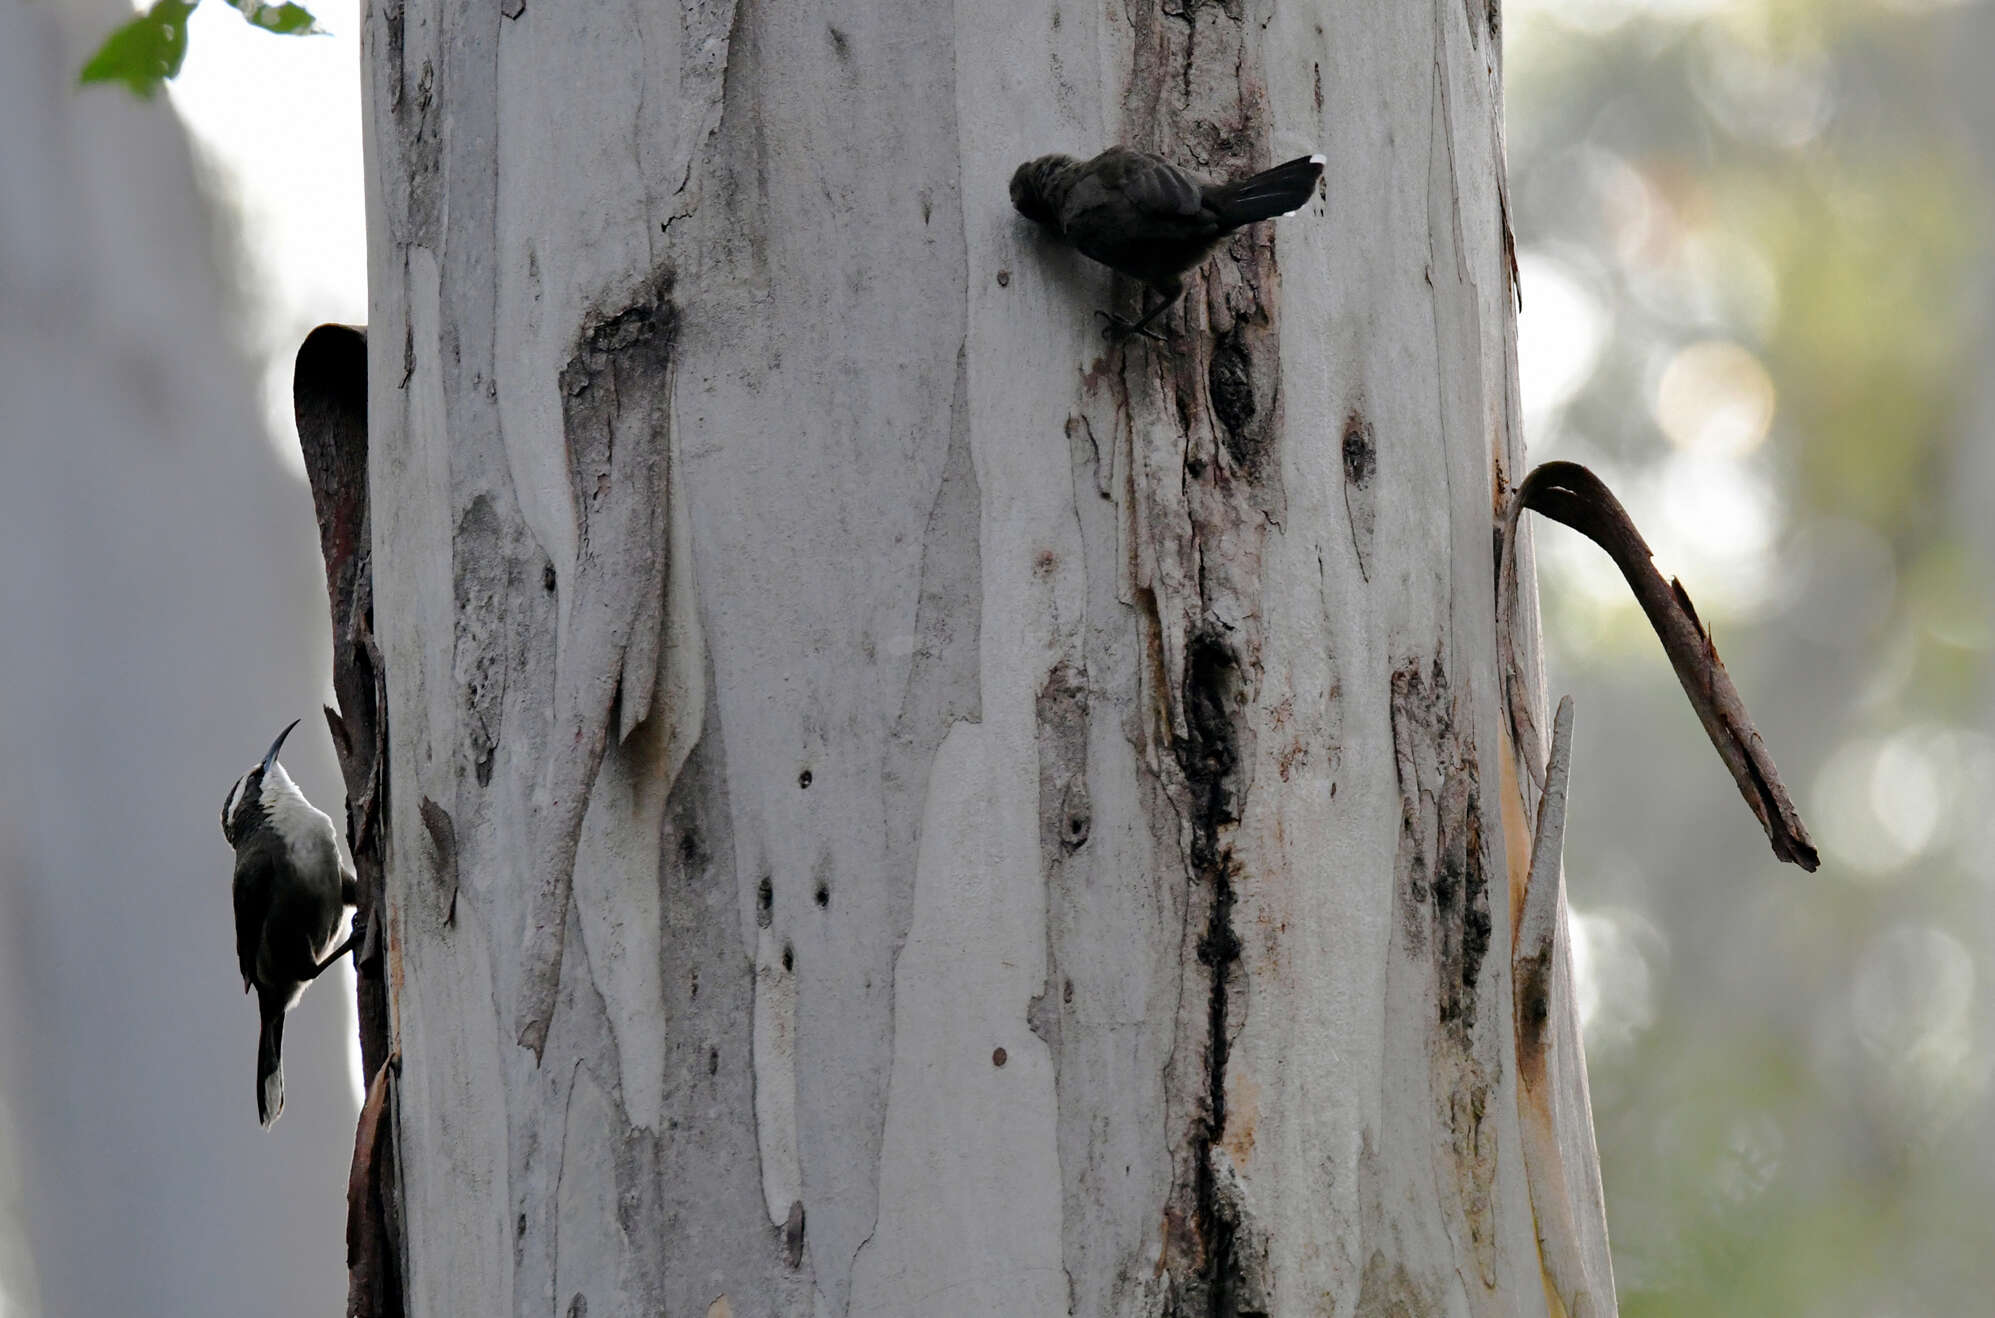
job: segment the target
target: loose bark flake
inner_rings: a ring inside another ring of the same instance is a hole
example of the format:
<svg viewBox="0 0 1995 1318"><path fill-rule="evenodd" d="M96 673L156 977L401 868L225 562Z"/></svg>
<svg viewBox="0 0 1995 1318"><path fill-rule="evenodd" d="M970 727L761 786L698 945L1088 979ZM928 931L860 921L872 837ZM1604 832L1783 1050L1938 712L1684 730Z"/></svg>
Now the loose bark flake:
<svg viewBox="0 0 1995 1318"><path fill-rule="evenodd" d="M650 714L662 641L667 548L667 458L677 313L666 274L647 298L586 324L578 348L560 374L560 390L578 537L575 563L563 580L569 595L558 666L555 727L545 809L537 822L536 881L524 942L515 1028L519 1043L541 1056L556 999L582 820L613 731L624 741Z"/></svg>
<svg viewBox="0 0 1995 1318"><path fill-rule="evenodd" d="M1513 945L1512 984L1519 1094L1520 1139L1546 1282L1570 1318L1597 1318L1614 1293L1611 1275L1590 1275L1589 1259L1605 1259L1604 1239L1590 1249L1580 1223L1597 1218L1600 1196L1597 1161L1588 1129L1560 1104L1562 1092L1585 1093L1581 1059L1570 1013L1558 1010L1571 996L1569 938L1565 937L1562 853L1571 757L1572 700L1568 695L1558 706Z"/></svg>
<svg viewBox="0 0 1995 1318"><path fill-rule="evenodd" d="M1541 1069L1546 1043L1544 1031L1550 1016L1550 968L1560 906L1562 849L1570 766L1572 702L1569 696L1562 698L1555 719L1552 746L1534 832L1530 863L1513 943L1514 982L1520 1065L1529 1071L1536 1062Z"/></svg>
<svg viewBox="0 0 1995 1318"><path fill-rule="evenodd" d="M390 1092L396 1065L393 1061L376 1071L359 1116L348 1186L347 1259L349 1278L348 1318L378 1318L402 1313L399 1251L397 1245L401 1235Z"/></svg>
<svg viewBox="0 0 1995 1318"><path fill-rule="evenodd" d="M432 845L438 887L443 896L441 904L446 924L455 922L458 888L458 875L454 824L448 812L425 794L420 800L419 812Z"/></svg>

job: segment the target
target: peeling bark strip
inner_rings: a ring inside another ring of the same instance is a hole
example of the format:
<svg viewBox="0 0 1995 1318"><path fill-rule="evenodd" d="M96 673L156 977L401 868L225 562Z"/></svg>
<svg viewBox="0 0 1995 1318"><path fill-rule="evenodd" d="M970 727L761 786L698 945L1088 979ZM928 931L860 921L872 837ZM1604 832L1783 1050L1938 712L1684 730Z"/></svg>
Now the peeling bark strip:
<svg viewBox="0 0 1995 1318"><path fill-rule="evenodd" d="M1190 335L1151 355L1161 357L1186 443L1186 475L1201 476L1223 452L1227 475L1240 477L1263 512L1279 512L1280 486L1268 480L1281 427L1279 343L1272 323L1278 282L1274 253L1276 225L1262 223L1232 234L1206 262L1187 275L1180 317ZM1189 5L1177 12L1163 6L1130 7L1134 63L1129 85L1148 94L1131 98L1120 139L1215 177L1239 177L1268 167L1273 161L1265 130L1270 117L1255 22L1238 5Z"/></svg>
<svg viewBox="0 0 1995 1318"><path fill-rule="evenodd" d="M387 933L383 830L387 749L385 678L373 631L365 331L348 325L322 325L310 333L298 351L294 369L294 408L325 561L333 640L332 673L339 709L324 710L346 789L348 842L356 870L356 996L363 1070L376 1123L381 1115L371 1096L382 1087L390 1041L390 1012L384 971ZM391 1158L384 1162L363 1151L375 1148L364 1113L353 1172L368 1192L349 1203L349 1314L354 1318L392 1318L402 1312L400 1234L387 1224L400 1218L400 1183Z"/></svg>
<svg viewBox="0 0 1995 1318"><path fill-rule="evenodd" d="M1177 1026L1185 1057L1170 1073L1166 1087L1183 1094L1202 1084L1201 1102L1174 1163L1162 1272L1170 1286L1165 1312L1176 1318L1238 1318L1267 1310L1273 1285L1266 1234L1249 1212L1242 1183L1227 1148L1229 1057L1249 1002L1235 913L1242 877L1231 846L1251 774L1254 708L1262 669L1263 550L1272 524L1284 516L1278 447L1284 430L1273 225L1235 233L1191 276L1176 318L1183 328L1167 349L1125 342L1090 432L1128 435L1134 542L1140 544L1133 598L1154 612L1150 697L1161 714L1180 781L1167 786L1180 814L1190 883L1187 919L1203 993L1195 970L1185 976L1185 1006ZM1273 160L1260 16L1231 4L1125 7L1132 59L1118 140L1219 177L1237 177L1265 167ZM1202 1023L1202 1051L1190 1046Z"/></svg>
<svg viewBox="0 0 1995 1318"><path fill-rule="evenodd" d="M1513 985L1520 1069L1527 1075L1543 1070L1547 1042L1545 1032L1550 1016L1550 973L1559 912L1560 878L1570 764L1570 749L1573 708L1571 696L1562 697L1555 717L1553 740L1533 838L1530 864L1513 947Z"/></svg>
<svg viewBox="0 0 1995 1318"><path fill-rule="evenodd" d="M1665 582L1652 563L1652 553L1623 506L1595 474L1575 462L1548 462L1534 469L1515 493L1506 523L1499 604L1507 610L1515 594L1515 529L1522 509L1531 508L1590 537L1614 559L1655 630L1696 713L1750 808L1764 827L1776 857L1812 872L1819 866L1818 854L1767 750L1680 581ZM1539 754L1534 733L1518 739L1535 773ZM1512 715L1528 724L1527 703L1512 698ZM1515 681L1514 664L1506 658L1507 677Z"/></svg>
<svg viewBox="0 0 1995 1318"><path fill-rule="evenodd" d="M1573 701L1568 695L1558 705L1512 952L1512 989L1519 1092L1520 1142L1546 1282L1569 1318L1601 1318L1603 1297L1613 1297L1612 1273L1589 1275L1589 1259L1600 1255L1589 1249L1580 1224L1597 1214L1600 1190L1591 1139L1573 1145L1561 1139L1561 1093L1576 1085L1583 1100L1583 1061L1573 1020L1558 1016L1559 1004L1572 1000L1569 958L1564 955L1562 857L1570 767Z"/></svg>
<svg viewBox="0 0 1995 1318"><path fill-rule="evenodd" d="M397 1062L377 1069L358 1118L353 1159L349 1175L346 1256L349 1278L348 1318L377 1318L381 1315L401 1313L400 1261L394 1243L400 1239L397 1179L389 1093Z"/></svg>
<svg viewBox="0 0 1995 1318"><path fill-rule="evenodd" d="M577 533L576 563L560 580L570 596L560 646L546 806L536 824L535 872L537 880L522 951L521 979L514 1025L517 1041L541 1057L556 999L581 825L615 723L620 744L650 715L662 642L667 543L667 458L677 321L670 271L656 275L650 297L585 324L576 351L560 372L559 382Z"/></svg>

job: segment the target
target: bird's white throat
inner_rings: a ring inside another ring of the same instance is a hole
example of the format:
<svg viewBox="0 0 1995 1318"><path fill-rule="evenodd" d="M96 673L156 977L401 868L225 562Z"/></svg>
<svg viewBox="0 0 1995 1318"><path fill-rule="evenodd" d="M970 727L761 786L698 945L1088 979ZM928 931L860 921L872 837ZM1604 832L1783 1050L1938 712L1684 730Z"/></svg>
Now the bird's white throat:
<svg viewBox="0 0 1995 1318"><path fill-rule="evenodd" d="M320 836L329 837L334 833L330 818L307 800L280 763L273 763L263 777L259 798L268 822L294 853L301 851Z"/></svg>

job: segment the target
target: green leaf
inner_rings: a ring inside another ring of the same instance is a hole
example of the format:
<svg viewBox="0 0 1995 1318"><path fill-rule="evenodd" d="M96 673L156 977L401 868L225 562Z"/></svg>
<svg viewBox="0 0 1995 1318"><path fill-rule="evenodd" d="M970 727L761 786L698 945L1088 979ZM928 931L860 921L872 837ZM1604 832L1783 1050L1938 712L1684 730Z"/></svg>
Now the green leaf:
<svg viewBox="0 0 1995 1318"><path fill-rule="evenodd" d="M323 32L310 11L295 3L269 4L256 0L228 0L231 6L237 9L251 25L278 35L303 35Z"/></svg>
<svg viewBox="0 0 1995 1318"><path fill-rule="evenodd" d="M153 7L111 33L80 72L79 83L124 82L140 98L150 98L168 78L178 74L187 50L186 20L199 0L157 0Z"/></svg>

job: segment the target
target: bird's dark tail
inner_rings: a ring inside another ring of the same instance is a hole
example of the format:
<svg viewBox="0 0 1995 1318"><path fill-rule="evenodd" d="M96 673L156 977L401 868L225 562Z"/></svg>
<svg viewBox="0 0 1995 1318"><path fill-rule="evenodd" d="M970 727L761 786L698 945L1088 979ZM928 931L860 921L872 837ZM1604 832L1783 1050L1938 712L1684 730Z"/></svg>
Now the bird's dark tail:
<svg viewBox="0 0 1995 1318"><path fill-rule="evenodd" d="M1211 189L1204 198L1227 228L1237 228L1246 224L1290 213L1304 206L1315 191L1325 165L1324 156L1315 155L1295 159L1234 183Z"/></svg>
<svg viewBox="0 0 1995 1318"><path fill-rule="evenodd" d="M284 1102L284 1088L281 1053L285 1008L282 999L275 996L259 995L259 1007L262 1015L257 1054L257 1100L260 1123L266 1129L270 1128L281 1114Z"/></svg>

